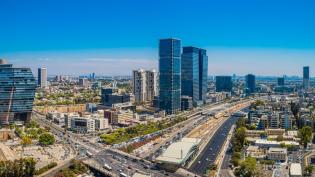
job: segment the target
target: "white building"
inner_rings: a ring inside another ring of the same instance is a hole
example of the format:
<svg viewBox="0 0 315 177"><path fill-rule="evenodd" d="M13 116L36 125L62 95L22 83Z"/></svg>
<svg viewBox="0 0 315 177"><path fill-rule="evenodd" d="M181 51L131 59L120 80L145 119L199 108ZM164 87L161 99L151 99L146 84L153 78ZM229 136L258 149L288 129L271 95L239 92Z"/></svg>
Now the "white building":
<svg viewBox="0 0 315 177"><path fill-rule="evenodd" d="M94 118L95 124L95 129L98 130L103 130L109 128L109 124L108 119L102 118Z"/></svg>
<svg viewBox="0 0 315 177"><path fill-rule="evenodd" d="M290 166L290 177L302 177L302 168L300 163L292 163Z"/></svg>
<svg viewBox="0 0 315 177"><path fill-rule="evenodd" d="M70 116L66 116L65 123L66 121L66 125L68 125L68 129L69 128L75 132L79 133L83 133L94 132L95 130L95 120L88 117Z"/></svg>
<svg viewBox="0 0 315 177"><path fill-rule="evenodd" d="M286 161L287 157L287 149L285 148L277 148L271 147L267 152L267 157L269 160L273 160Z"/></svg>
<svg viewBox="0 0 315 177"><path fill-rule="evenodd" d="M38 86L42 88L46 88L47 86L47 69L45 68L38 68Z"/></svg>
<svg viewBox="0 0 315 177"><path fill-rule="evenodd" d="M144 69L140 69L138 70L134 70L133 73L133 93L135 96L135 101L152 101L155 95L156 96L157 94L157 72L154 70L148 71L142 70Z"/></svg>

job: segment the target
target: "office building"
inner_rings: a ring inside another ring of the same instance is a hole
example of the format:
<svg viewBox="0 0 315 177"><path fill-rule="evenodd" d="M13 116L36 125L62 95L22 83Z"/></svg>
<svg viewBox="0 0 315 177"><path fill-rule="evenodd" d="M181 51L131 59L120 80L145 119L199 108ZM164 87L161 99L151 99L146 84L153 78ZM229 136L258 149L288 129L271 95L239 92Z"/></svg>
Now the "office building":
<svg viewBox="0 0 315 177"><path fill-rule="evenodd" d="M142 70L144 69L140 69L138 70L134 70L133 73L133 93L135 96L135 101L139 102L152 101L157 94L157 72L154 70L148 71Z"/></svg>
<svg viewBox="0 0 315 177"><path fill-rule="evenodd" d="M159 89L159 107L161 110L165 110L167 114L175 114L181 110L181 98L180 100L181 92L181 44L180 40L176 39L161 39L159 42Z"/></svg>
<svg viewBox="0 0 315 177"><path fill-rule="evenodd" d="M15 122L13 121L17 121L30 122L35 92L36 86L37 85L34 77L30 68L14 68L12 64L7 64L6 60L0 60L0 125L5 125Z"/></svg>
<svg viewBox="0 0 315 177"><path fill-rule="evenodd" d="M46 88L47 86L47 69L45 68L38 68L38 87L42 88Z"/></svg>
<svg viewBox="0 0 315 177"><path fill-rule="evenodd" d="M79 133L83 133L94 132L95 130L95 120L87 117L72 116L74 117L66 117L65 121L68 125L70 122L70 129L74 131L75 132Z"/></svg>
<svg viewBox="0 0 315 177"><path fill-rule="evenodd" d="M196 105L199 100L199 49L194 47L184 47L183 50L181 61L181 95L191 97L193 101L193 104Z"/></svg>
<svg viewBox="0 0 315 177"><path fill-rule="evenodd" d="M208 57L206 53L206 50L202 49L199 49L199 100L203 101L204 103L207 99L207 95L208 81Z"/></svg>
<svg viewBox="0 0 315 177"><path fill-rule="evenodd" d="M101 92L101 103L105 106L111 107L115 104L119 103L123 103L130 102L130 95L126 94L119 94L117 93L117 89L109 88L103 88Z"/></svg>
<svg viewBox="0 0 315 177"><path fill-rule="evenodd" d="M246 83L246 93L248 94L255 93L256 87L255 75L251 74L247 74L245 78L246 82L245 85Z"/></svg>
<svg viewBox="0 0 315 177"><path fill-rule="evenodd" d="M181 99L181 108L182 112L184 110L188 110L192 109L193 105L192 101L193 102L191 97L187 96L182 96Z"/></svg>
<svg viewBox="0 0 315 177"><path fill-rule="evenodd" d="M280 86L284 86L285 84L285 78L284 77L281 77L277 78L277 85Z"/></svg>
<svg viewBox="0 0 315 177"><path fill-rule="evenodd" d="M201 104L206 100L207 86L208 59L206 54L206 50L201 49L194 47L184 47L183 50L181 62L181 95L191 97L195 106Z"/></svg>
<svg viewBox="0 0 315 177"><path fill-rule="evenodd" d="M308 89L309 88L310 80L309 70L309 66L304 66L303 69L303 87L304 89Z"/></svg>
<svg viewBox="0 0 315 177"><path fill-rule="evenodd" d="M231 92L232 90L232 77L230 76L216 76L216 92Z"/></svg>

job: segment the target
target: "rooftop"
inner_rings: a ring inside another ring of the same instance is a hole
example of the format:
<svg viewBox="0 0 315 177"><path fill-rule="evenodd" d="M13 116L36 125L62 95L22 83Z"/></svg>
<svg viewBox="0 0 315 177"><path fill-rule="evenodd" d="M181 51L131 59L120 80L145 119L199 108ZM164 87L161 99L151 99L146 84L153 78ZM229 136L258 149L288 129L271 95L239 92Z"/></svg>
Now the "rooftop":
<svg viewBox="0 0 315 177"><path fill-rule="evenodd" d="M174 143L169 146L163 154L159 156L156 160L162 162L170 163L175 164L181 164L192 154L193 150L194 146L195 147L199 144L200 140L201 139L191 138L183 138L182 140Z"/></svg>
<svg viewBox="0 0 315 177"><path fill-rule="evenodd" d="M297 163L292 163L290 167L290 175L293 176L302 176L302 171L301 164Z"/></svg>
<svg viewBox="0 0 315 177"><path fill-rule="evenodd" d="M269 153L274 152L278 152L287 153L287 149L285 148L277 148L271 147L271 149L270 147L268 151Z"/></svg>

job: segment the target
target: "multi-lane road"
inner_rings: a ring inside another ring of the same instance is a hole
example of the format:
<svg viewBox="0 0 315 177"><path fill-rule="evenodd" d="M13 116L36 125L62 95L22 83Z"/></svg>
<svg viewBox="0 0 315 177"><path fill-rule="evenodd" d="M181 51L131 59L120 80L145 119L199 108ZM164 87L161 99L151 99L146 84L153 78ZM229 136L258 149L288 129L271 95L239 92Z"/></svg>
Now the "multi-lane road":
<svg viewBox="0 0 315 177"><path fill-rule="evenodd" d="M202 175L203 175L208 167L212 164L214 164L219 152L220 152L223 145L230 129L231 129L232 125L235 124L239 117L231 116L230 118L226 120L223 124L215 133L206 146L201 152L194 162L190 167L189 170L197 174Z"/></svg>

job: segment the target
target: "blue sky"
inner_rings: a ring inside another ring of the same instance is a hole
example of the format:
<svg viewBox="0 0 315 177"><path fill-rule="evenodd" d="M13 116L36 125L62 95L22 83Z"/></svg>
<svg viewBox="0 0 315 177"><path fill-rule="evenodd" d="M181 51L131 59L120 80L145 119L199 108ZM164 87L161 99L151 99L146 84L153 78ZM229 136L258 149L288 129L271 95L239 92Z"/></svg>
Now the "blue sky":
<svg viewBox="0 0 315 177"><path fill-rule="evenodd" d="M131 74L131 70L141 67L148 68L157 68L158 56L157 51L158 39L168 37L181 38L183 46L190 45L208 49L209 61L209 74L213 75L222 74L240 74L253 73L261 75L300 75L302 65L309 65L315 69L315 2L311 0L219 0L159 0L155 1L145 0L25 0L0 0L0 58L6 58L14 64L21 66L29 66L33 68L44 66L48 68L49 74L83 74L93 72L106 75Z"/></svg>

